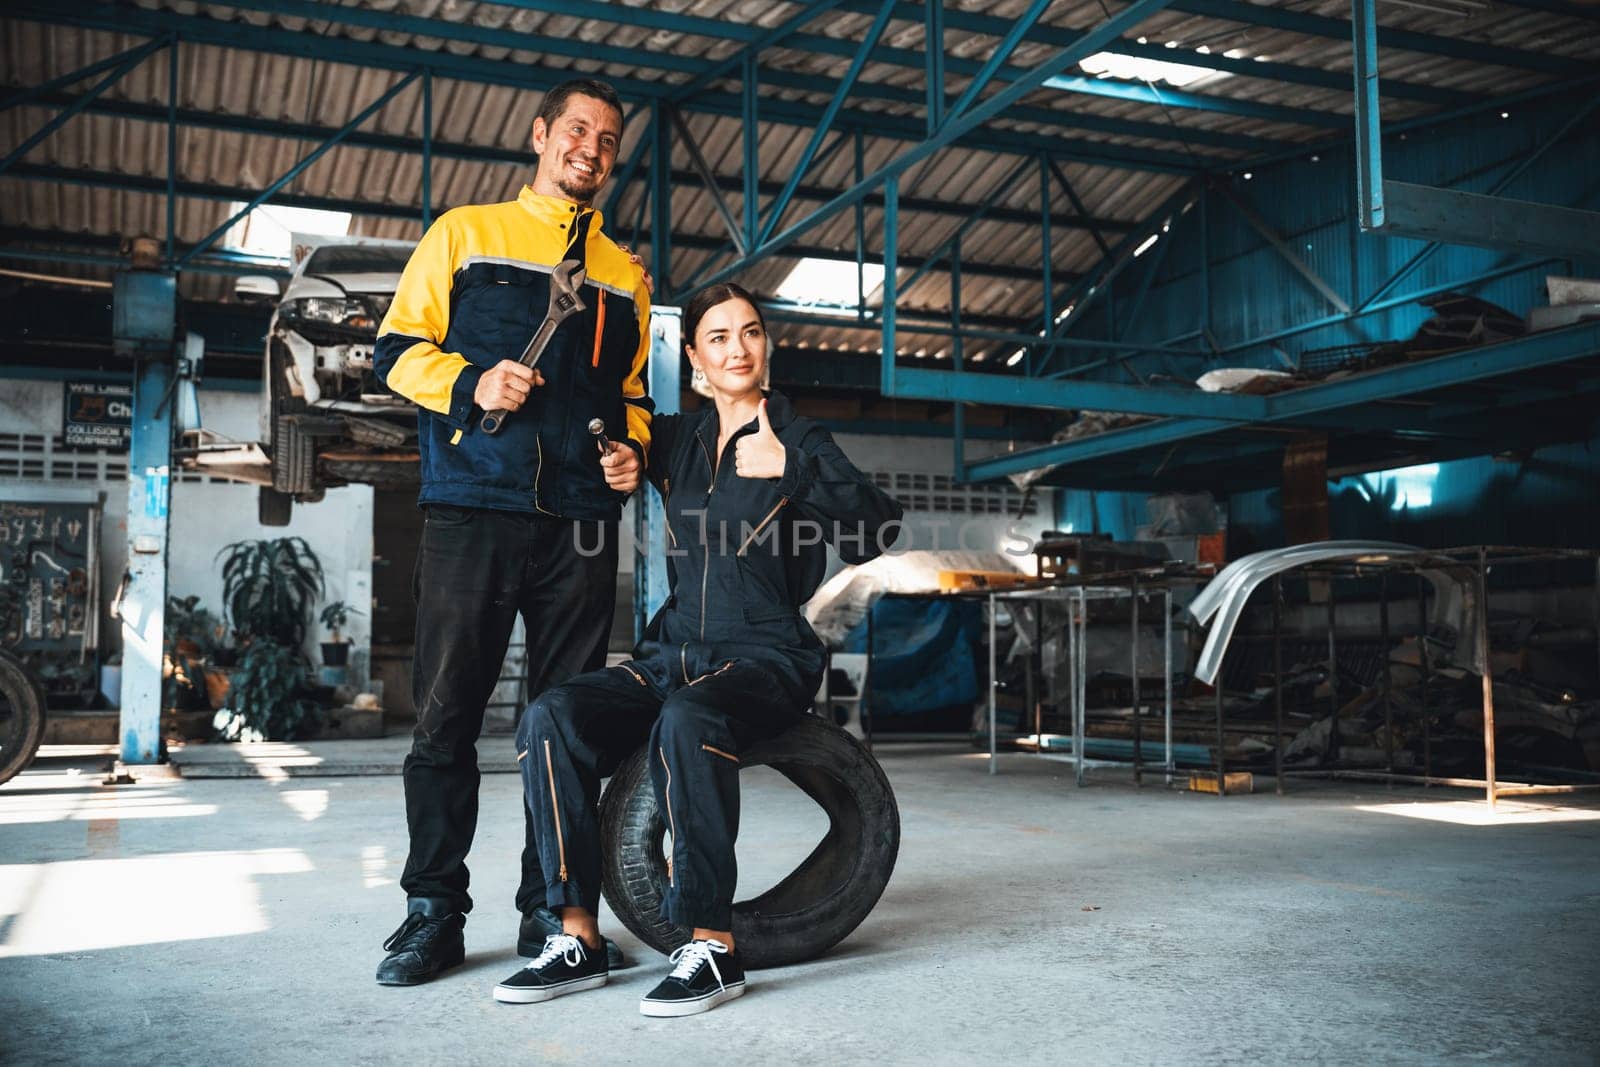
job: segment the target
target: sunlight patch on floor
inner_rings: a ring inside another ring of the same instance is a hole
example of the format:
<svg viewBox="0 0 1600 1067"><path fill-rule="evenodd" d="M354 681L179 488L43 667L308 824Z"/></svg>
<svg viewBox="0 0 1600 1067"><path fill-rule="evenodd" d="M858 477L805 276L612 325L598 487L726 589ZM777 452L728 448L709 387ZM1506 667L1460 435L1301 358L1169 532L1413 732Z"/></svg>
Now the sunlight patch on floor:
<svg viewBox="0 0 1600 1067"><path fill-rule="evenodd" d="M257 879L263 876L310 873L315 867L303 851L293 848L190 853L0 866L0 914L11 916L0 951L0 958L101 950L137 945L261 933L269 928Z"/></svg>

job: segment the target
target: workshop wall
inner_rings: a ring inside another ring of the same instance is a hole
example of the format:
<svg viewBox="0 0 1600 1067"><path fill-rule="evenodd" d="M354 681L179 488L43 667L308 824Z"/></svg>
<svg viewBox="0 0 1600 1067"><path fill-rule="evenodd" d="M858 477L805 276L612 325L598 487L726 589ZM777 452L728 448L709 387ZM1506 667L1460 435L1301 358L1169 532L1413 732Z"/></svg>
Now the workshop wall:
<svg viewBox="0 0 1600 1067"><path fill-rule="evenodd" d="M371 571L372 489L363 485L334 489L317 505L295 507L292 523L285 528L266 528L257 523L257 487L192 475L179 475L173 486L169 548L169 593L178 596L196 595L214 612L221 608L221 581L215 558L220 547L238 539L303 536L324 564L328 599L343 599L362 608L370 601ZM102 498L101 573L102 650L107 654L120 649L120 632L104 615L126 562L126 455L102 450L72 450L62 443L63 383L54 381L0 379L0 466L6 486L16 489L73 487L98 491ZM241 440L257 439L257 393L201 388L202 419L207 428ZM370 620L365 615L351 618L352 681L366 676ZM316 658L317 628L313 625L309 653Z"/></svg>

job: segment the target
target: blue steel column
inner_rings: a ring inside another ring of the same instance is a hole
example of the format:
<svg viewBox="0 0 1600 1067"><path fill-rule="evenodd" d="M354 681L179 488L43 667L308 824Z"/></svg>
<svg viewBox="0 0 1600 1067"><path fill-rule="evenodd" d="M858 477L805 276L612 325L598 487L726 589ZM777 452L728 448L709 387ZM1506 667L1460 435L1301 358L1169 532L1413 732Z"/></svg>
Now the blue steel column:
<svg viewBox="0 0 1600 1067"><path fill-rule="evenodd" d="M943 125L947 101L945 90L944 22L943 0L925 0L925 61L926 127L930 137Z"/></svg>
<svg viewBox="0 0 1600 1067"><path fill-rule="evenodd" d="M1359 198L1359 220L1362 231L1380 228L1385 220L1382 183L1381 138L1381 114L1378 83L1377 24L1374 0L1352 0L1354 59L1356 172L1356 181Z"/></svg>
<svg viewBox="0 0 1600 1067"><path fill-rule="evenodd" d="M670 229L672 224L671 203L671 143L670 122L663 106L657 103L651 109L652 144L650 166L650 193L652 260L651 267L654 272L657 291L666 294L674 293L671 281L671 250Z"/></svg>
<svg viewBox="0 0 1600 1067"><path fill-rule="evenodd" d="M433 106L432 92L433 84L431 69L425 69L423 74L422 91L422 160L421 193L422 197L421 214L422 228L424 232L431 226L432 216L431 208L432 202Z"/></svg>
<svg viewBox="0 0 1600 1067"><path fill-rule="evenodd" d="M951 259L951 323L953 328L951 357L954 371L960 373L963 369L964 354L961 329L961 236L958 230L954 240ZM958 397L954 402L952 423L953 477L957 483L966 482L964 451L965 435L964 405Z"/></svg>
<svg viewBox="0 0 1600 1067"><path fill-rule="evenodd" d="M743 61L742 112L743 136L744 199L742 216L746 250L756 247L759 224L759 106L758 98L759 76L756 52L748 53Z"/></svg>
<svg viewBox="0 0 1600 1067"><path fill-rule="evenodd" d="M169 68L168 89L167 139L166 240L164 263L169 265L174 262L175 250L175 233L178 123L177 118L179 82L179 41L175 36L171 41L168 53Z"/></svg>
<svg viewBox="0 0 1600 1067"><path fill-rule="evenodd" d="M896 351L896 326L895 305L897 296L898 174L889 177L884 186L884 277L882 285L882 349L880 371L880 392L886 397L895 395Z"/></svg>
<svg viewBox="0 0 1600 1067"><path fill-rule="evenodd" d="M634 632L636 642L642 638L644 628L669 593L666 560L665 513L660 496L645 485L636 501L635 541ZM651 345L647 372L651 395L657 415L678 414L680 406L681 310L673 307L652 307L650 322Z"/></svg>
<svg viewBox="0 0 1600 1067"><path fill-rule="evenodd" d="M120 354L133 356L134 373L132 429L127 476L127 519L128 555L120 609L123 649L119 733L122 763L151 765L163 759L160 728L164 623L167 583L170 484L174 402L168 394L174 372L173 338L176 319L176 275L170 272L126 271L116 275L113 300L114 344Z"/></svg>
<svg viewBox="0 0 1600 1067"><path fill-rule="evenodd" d="M1039 158L1039 181L1041 224L1041 267L1045 332L1051 331L1054 325L1054 299L1052 273L1053 250L1052 245L1052 220L1049 171L1047 157L1041 154ZM1031 351L1025 358L1026 373L1033 374L1034 357ZM1054 350L1046 349L1041 353L1044 360L1048 361Z"/></svg>
<svg viewBox="0 0 1600 1067"><path fill-rule="evenodd" d="M865 284L865 207L864 200L858 199L854 206L855 217L857 292L857 320L864 322L867 318ZM854 180L858 185L862 182L864 175L864 136L859 127L854 133Z"/></svg>

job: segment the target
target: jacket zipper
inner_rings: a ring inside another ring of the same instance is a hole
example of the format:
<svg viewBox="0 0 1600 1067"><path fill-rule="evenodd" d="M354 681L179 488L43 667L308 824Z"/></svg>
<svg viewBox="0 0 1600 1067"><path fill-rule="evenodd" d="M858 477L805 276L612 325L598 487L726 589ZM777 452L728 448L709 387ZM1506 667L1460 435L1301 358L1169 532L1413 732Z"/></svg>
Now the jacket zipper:
<svg viewBox="0 0 1600 1067"><path fill-rule="evenodd" d="M662 488L662 503L666 533L672 548L676 549L678 546L671 526L670 513L670 478L664 478Z"/></svg>
<svg viewBox="0 0 1600 1067"><path fill-rule="evenodd" d="M568 879L559 805L553 772L553 765L550 740L545 739L543 743L547 768L547 779L549 783L558 846L559 866L559 879L565 883Z"/></svg>
<svg viewBox="0 0 1600 1067"><path fill-rule="evenodd" d="M617 665L629 673L642 686L647 686L646 679L626 663L622 663Z"/></svg>
<svg viewBox="0 0 1600 1067"><path fill-rule="evenodd" d="M553 514L543 507L539 495L539 484L542 471L543 456L542 451L542 441L536 434L536 443L537 459L534 488L533 493L536 510L548 514Z"/></svg>
<svg viewBox="0 0 1600 1067"><path fill-rule="evenodd" d="M592 366L597 369L600 365L604 330L606 318L605 304L606 290L597 288L598 297L597 302L597 318L592 358Z"/></svg>
<svg viewBox="0 0 1600 1067"><path fill-rule="evenodd" d="M707 744L702 744L701 748L705 751L729 760L737 764L740 762L739 758L725 751Z"/></svg>
<svg viewBox="0 0 1600 1067"><path fill-rule="evenodd" d="M704 564L702 578L700 623L699 634L703 641L705 634L706 612L706 600L708 585L710 554L709 533L703 539ZM710 498L715 488L715 481L718 470L703 439L696 433L696 438L699 442L710 467L711 477L706 498L708 516Z"/></svg>
<svg viewBox="0 0 1600 1067"><path fill-rule="evenodd" d="M783 497L779 502L761 521L741 545L736 554L738 556L743 556L749 546L787 503L788 497Z"/></svg>
<svg viewBox="0 0 1600 1067"><path fill-rule="evenodd" d="M667 813L669 822L669 830L673 839L672 851L675 852L678 843L676 833L670 798L671 772L664 753L664 747L658 747L658 753L663 766L666 772L666 783L663 791L666 802ZM667 867L669 879L669 886L675 884L674 877L672 853L670 851L667 857Z"/></svg>

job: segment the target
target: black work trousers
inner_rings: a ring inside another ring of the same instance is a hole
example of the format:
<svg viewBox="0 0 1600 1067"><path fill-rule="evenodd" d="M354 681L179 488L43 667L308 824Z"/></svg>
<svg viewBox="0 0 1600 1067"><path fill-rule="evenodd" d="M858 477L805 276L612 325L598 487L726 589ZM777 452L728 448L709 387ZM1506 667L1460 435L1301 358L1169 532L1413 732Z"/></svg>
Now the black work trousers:
<svg viewBox="0 0 1600 1067"><path fill-rule="evenodd" d="M436 909L465 913L471 909L466 862L477 824L479 780L476 746L488 700L498 680L517 613L523 616L527 637L530 694L603 665L614 611L617 553L616 524L430 504L427 512L414 585L417 609L413 691L418 721L403 772L410 846L401 884L409 899L427 898ZM516 906L522 914L546 902L531 818L525 815L525 836Z"/></svg>
<svg viewBox="0 0 1600 1067"><path fill-rule="evenodd" d="M728 656L727 649L704 645L663 645L647 640L627 664L581 675L539 696L524 715L516 735L527 805L535 821L549 906L579 906L596 913L601 895L601 841L597 805L601 784L626 755L645 743L658 806L671 836L664 917L679 925L728 931L737 875L735 848L739 817L739 754L754 742L776 735L793 723L810 695L803 678L780 659Z"/></svg>

